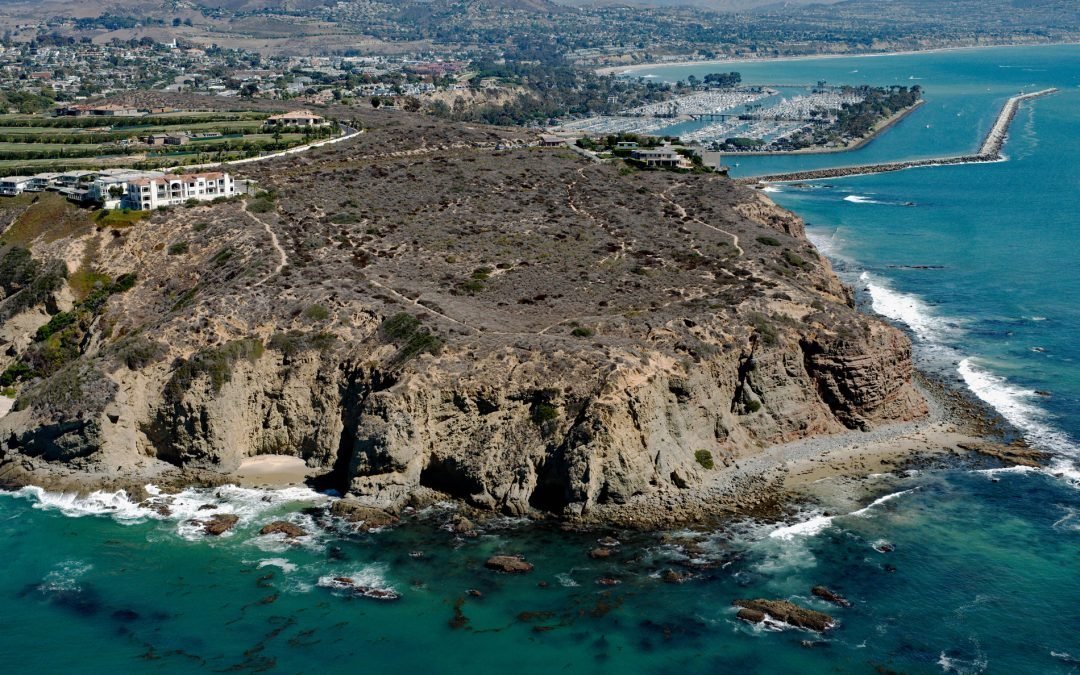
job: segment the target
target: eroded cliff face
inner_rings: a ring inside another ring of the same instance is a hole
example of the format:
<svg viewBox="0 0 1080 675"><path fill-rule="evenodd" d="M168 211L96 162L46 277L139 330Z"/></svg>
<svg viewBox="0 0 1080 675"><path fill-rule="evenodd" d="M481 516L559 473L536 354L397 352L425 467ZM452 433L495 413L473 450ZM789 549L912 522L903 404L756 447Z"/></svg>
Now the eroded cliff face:
<svg viewBox="0 0 1080 675"><path fill-rule="evenodd" d="M253 454L291 454L322 470L324 481L381 508L400 508L421 488L437 490L480 507L518 515L538 510L570 515L703 485L725 467L777 443L917 418L927 409L912 383L910 343L898 330L851 309L849 295L804 238L801 222L760 195L715 178L650 175L623 179L612 170L544 156L511 187L476 187L485 200L510 189L506 204L473 204L451 187L433 203L445 225L439 232L421 206L413 224L371 206L353 227L338 224L322 205L280 201L274 212L255 218L233 203L158 215L121 234L94 227L31 248L37 256L57 255L74 242L100 253L94 265L112 278L134 271L139 283L110 296L104 310L86 318L78 356L47 376L19 381L19 410L0 419L3 466L41 477L78 473L89 484L105 484L118 472L150 480L165 474L226 475ZM275 275L266 227L278 230L290 265ZM13 357L31 361L46 342L12 335ZM451 175L471 161L468 150L443 158L438 173ZM431 158L381 167L388 177L437 162ZM170 255L161 244L181 239L191 244L184 260ZM258 177L266 184L298 178L287 171ZM348 197L352 204L376 203L374 192ZM497 237L507 239L502 249L479 250ZM336 275L324 267L337 256L344 262ZM477 228L477 214L488 214L491 227ZM549 206L514 209L547 198Z"/></svg>

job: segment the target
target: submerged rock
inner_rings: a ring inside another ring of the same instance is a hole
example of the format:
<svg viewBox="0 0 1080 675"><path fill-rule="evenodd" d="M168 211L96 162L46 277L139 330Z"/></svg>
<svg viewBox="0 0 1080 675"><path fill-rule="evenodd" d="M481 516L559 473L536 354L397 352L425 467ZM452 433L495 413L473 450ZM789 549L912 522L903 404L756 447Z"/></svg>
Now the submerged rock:
<svg viewBox="0 0 1080 675"><path fill-rule="evenodd" d="M588 553L589 557L593 559L602 559L609 558L612 554L611 550L607 548L595 548Z"/></svg>
<svg viewBox="0 0 1080 675"><path fill-rule="evenodd" d="M307 533L300 527L287 521L278 521L274 521L262 527L259 533L261 535L268 535L280 533L285 535L289 539L303 536Z"/></svg>
<svg viewBox="0 0 1080 675"><path fill-rule="evenodd" d="M535 568L521 556L497 555L489 558L485 563L486 568L507 573L526 573L530 572Z"/></svg>
<svg viewBox="0 0 1080 675"><path fill-rule="evenodd" d="M832 603L842 607L850 607L851 603L847 599L824 586L819 585L813 587L811 591L813 595Z"/></svg>
<svg viewBox="0 0 1080 675"><path fill-rule="evenodd" d="M829 615L802 607L785 600L774 600L754 599L752 600L737 600L732 603L741 608L737 616L742 620L757 623L765 619L766 615L777 621L796 627L819 632L823 632L835 626L835 620Z"/></svg>
<svg viewBox="0 0 1080 675"><path fill-rule="evenodd" d="M389 588L381 588L365 585L350 577L336 577L320 579L319 585L333 589L351 591L354 596L386 601L398 600L402 596L394 590Z"/></svg>

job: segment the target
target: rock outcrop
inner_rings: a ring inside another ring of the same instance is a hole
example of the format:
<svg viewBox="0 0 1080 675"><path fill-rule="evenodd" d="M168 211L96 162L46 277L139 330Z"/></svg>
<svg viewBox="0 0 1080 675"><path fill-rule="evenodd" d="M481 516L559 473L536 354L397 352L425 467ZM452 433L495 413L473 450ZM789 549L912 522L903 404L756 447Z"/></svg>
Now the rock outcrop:
<svg viewBox="0 0 1080 675"><path fill-rule="evenodd" d="M829 615L802 607L785 600L773 600L755 599L753 600L737 600L732 603L740 609L737 615L739 619L753 623L758 623L769 617L777 621L796 627L819 632L823 632L835 627L835 620Z"/></svg>

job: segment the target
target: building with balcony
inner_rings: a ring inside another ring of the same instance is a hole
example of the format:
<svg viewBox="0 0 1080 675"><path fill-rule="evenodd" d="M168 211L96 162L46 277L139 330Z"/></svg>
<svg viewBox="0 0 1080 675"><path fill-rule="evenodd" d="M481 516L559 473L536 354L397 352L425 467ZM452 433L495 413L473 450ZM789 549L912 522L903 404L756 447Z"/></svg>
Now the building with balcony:
<svg viewBox="0 0 1080 675"><path fill-rule="evenodd" d="M206 172L186 174L169 174L139 178L126 183L127 191L124 207L141 210L151 210L161 207L180 205L192 200L199 201L210 201L223 197L230 197L236 194L235 183L229 174L221 172Z"/></svg>

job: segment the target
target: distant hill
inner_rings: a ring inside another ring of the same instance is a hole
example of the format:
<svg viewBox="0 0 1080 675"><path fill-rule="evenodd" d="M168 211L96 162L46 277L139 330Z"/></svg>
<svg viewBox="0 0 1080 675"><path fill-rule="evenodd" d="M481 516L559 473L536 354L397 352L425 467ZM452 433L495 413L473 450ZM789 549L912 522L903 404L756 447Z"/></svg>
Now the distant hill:
<svg viewBox="0 0 1080 675"><path fill-rule="evenodd" d="M779 10L795 8L813 4L830 5L842 0L559 0L560 4L579 7L629 6L638 7L673 7L682 6L691 7L718 12L742 12L760 10Z"/></svg>

